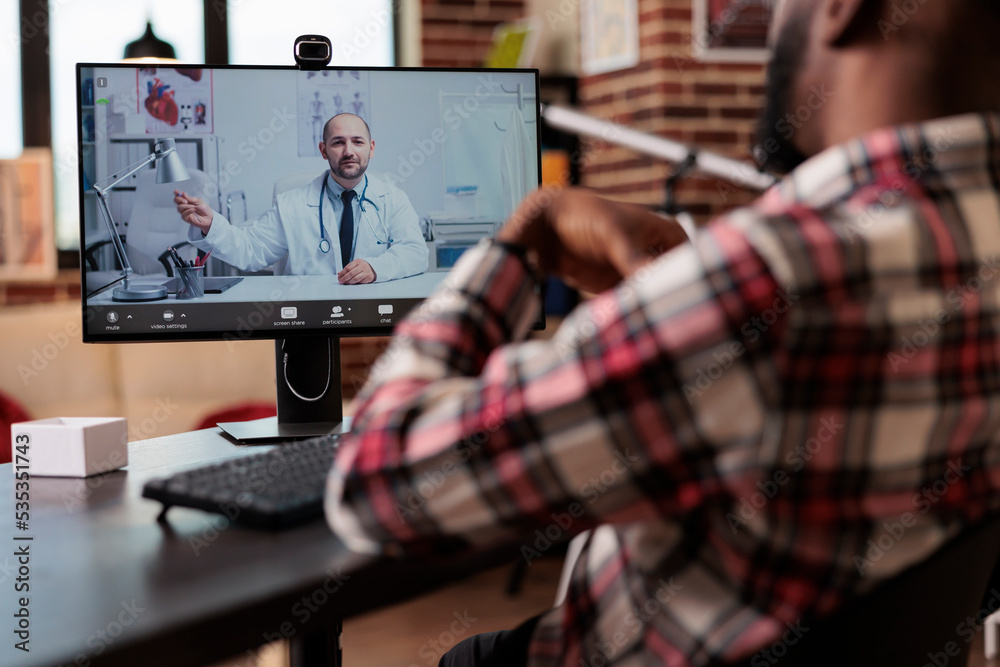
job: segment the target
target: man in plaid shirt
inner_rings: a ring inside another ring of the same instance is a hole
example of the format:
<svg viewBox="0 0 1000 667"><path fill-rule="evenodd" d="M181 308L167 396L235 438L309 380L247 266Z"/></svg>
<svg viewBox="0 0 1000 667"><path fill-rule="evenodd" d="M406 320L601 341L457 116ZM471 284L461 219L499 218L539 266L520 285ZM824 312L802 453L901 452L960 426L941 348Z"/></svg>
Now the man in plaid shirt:
<svg viewBox="0 0 1000 667"><path fill-rule="evenodd" d="M614 204L579 190L530 195L494 242L467 252L440 291L403 323L359 399L353 433L343 444L330 479L328 521L354 549L406 554L515 540L530 559L550 540L592 529L563 603L511 633L478 636L442 658L442 665L481 664L491 654L503 665L699 665L736 663L757 654L760 664L772 664L769 647L797 642L802 617L823 616L926 557L1000 504L1000 117L1000 52L990 38L1000 33L1000 3L990 0L789 0L777 3L760 156L790 174L755 203L717 219L686 244L676 228L637 207ZM547 272L598 294L570 315L549 342L523 340L539 308L535 287Z"/></svg>

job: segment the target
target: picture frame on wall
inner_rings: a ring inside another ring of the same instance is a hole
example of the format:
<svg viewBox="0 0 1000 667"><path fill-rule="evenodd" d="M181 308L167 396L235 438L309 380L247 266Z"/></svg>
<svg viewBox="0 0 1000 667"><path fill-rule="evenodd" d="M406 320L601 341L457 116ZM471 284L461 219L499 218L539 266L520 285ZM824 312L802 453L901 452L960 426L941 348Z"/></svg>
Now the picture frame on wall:
<svg viewBox="0 0 1000 667"><path fill-rule="evenodd" d="M584 75L596 75L631 68L639 64L639 27L638 0L583 0L581 4L581 69Z"/></svg>
<svg viewBox="0 0 1000 667"><path fill-rule="evenodd" d="M0 160L0 282L52 280L57 274L57 262L54 231L53 165L51 151L46 148L26 148L18 159Z"/></svg>
<svg viewBox="0 0 1000 667"><path fill-rule="evenodd" d="M694 58L706 62L736 62L765 63L770 53L766 43L775 0L693 0L692 15L692 54Z"/></svg>

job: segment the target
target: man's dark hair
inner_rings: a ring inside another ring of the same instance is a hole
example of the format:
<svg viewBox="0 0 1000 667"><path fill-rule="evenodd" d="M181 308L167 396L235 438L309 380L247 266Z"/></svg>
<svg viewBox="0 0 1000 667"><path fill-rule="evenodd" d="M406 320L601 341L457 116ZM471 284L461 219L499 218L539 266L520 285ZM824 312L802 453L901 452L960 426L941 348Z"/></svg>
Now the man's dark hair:
<svg viewBox="0 0 1000 667"><path fill-rule="evenodd" d="M370 142L372 136L370 128L367 122L361 117L354 114L345 112L345 113L338 114L332 117L324 124L323 131L323 138L324 144L327 140L327 131L330 123L341 116L353 116L361 120L365 127Z"/></svg>

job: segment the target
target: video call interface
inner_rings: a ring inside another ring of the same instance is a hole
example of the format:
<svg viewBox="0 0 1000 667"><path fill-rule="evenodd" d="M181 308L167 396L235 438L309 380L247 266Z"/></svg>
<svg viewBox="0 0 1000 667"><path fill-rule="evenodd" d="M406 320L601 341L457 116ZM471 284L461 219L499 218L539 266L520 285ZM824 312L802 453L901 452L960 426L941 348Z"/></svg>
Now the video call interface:
<svg viewBox="0 0 1000 667"><path fill-rule="evenodd" d="M385 332L438 287L460 256L483 239L493 237L523 198L540 183L537 77L534 71L337 69L310 71L286 68L79 65L78 69L82 253L86 339L96 341L239 337L280 337L292 333ZM120 299L123 270L115 237L120 238L135 286L150 288L147 301ZM167 159L154 160L122 180L123 174L169 144L171 138L184 171L166 169ZM95 185L105 190L106 216Z"/></svg>

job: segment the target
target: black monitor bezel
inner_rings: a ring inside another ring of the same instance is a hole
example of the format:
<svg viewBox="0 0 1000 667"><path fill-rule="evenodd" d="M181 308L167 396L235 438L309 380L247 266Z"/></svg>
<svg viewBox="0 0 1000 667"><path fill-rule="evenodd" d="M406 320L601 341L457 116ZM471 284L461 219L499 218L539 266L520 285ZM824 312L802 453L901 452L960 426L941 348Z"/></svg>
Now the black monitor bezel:
<svg viewBox="0 0 1000 667"><path fill-rule="evenodd" d="M122 343L249 340L279 340L296 337L321 336L342 338L355 337L390 336L395 326L359 327L334 331L316 329L264 330L252 329L247 336L235 330L199 331L171 331L167 333L145 333L99 334L91 333L88 326L93 318L93 311L88 309L86 284L85 231L85 215L84 174L82 157L84 148L82 115L83 109L82 71L87 68L106 68L137 69L145 63L101 63L88 62L76 64L77 131L79 232L82 326L83 343ZM481 68L328 66L319 69L331 71L492 73L510 73L533 74L535 85L534 97L538 120L535 124L536 144L539 148L537 159L537 170L539 187L542 181L540 99L540 71L535 68ZM304 70L294 65L259 65L229 64L221 65L171 62L162 65L172 68L197 68L219 70L278 70L294 72ZM540 313L533 329L545 329L544 295L540 293Z"/></svg>

